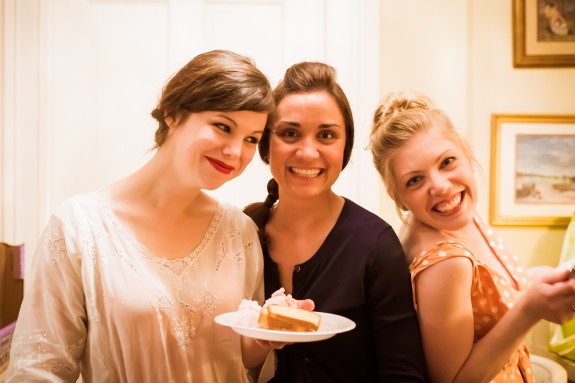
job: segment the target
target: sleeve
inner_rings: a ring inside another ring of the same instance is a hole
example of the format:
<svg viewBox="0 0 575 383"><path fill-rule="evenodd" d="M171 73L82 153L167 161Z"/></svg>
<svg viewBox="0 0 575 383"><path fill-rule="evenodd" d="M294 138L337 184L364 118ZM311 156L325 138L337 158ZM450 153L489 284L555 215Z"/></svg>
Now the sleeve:
<svg viewBox="0 0 575 383"><path fill-rule="evenodd" d="M250 218L246 216L247 219L244 226L243 232L246 262L246 276L245 283L246 299L256 300L262 305L264 301L264 285L263 272L264 264L262 251L255 223Z"/></svg>
<svg viewBox="0 0 575 383"><path fill-rule="evenodd" d="M450 258L457 257L463 257L469 259L473 268L473 281L474 287L481 289L479 282L477 263L475 256L467 248L465 244L451 241L441 241L414 258L410 266L411 272L411 281L414 306L417 310L417 304L415 286L415 279L417 275L436 264Z"/></svg>
<svg viewBox="0 0 575 383"><path fill-rule="evenodd" d="M378 237L370 258L370 263L367 268L366 285L367 298L371 314L380 381L422 382L426 381L426 367L420 331L416 312L413 306L409 268L400 242L392 228L388 226Z"/></svg>
<svg viewBox="0 0 575 383"><path fill-rule="evenodd" d="M30 277L26 281L25 292L12 343L9 367L6 376L6 382L30 382L34 381L51 382L75 382L79 375L79 360L84 350L87 331L87 322L81 276L81 258L75 237L71 232L66 234L61 220L53 216L41 236L31 267Z"/></svg>
<svg viewBox="0 0 575 383"><path fill-rule="evenodd" d="M263 269L264 265L263 256L256 225L249 217L245 216L247 218L242 231L244 245L246 249L245 255L246 257L246 275L245 288L247 295L246 299L257 300L261 305L265 302ZM252 381L262 383L269 381L274 376L277 362L275 351L270 352L260 368L249 370L248 373Z"/></svg>

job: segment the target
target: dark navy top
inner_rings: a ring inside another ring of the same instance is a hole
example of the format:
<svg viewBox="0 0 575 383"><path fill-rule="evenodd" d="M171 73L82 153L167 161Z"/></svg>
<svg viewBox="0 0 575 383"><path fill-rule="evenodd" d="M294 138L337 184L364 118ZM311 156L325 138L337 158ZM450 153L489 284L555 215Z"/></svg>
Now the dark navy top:
<svg viewBox="0 0 575 383"><path fill-rule="evenodd" d="M413 304L409 269L402 247L392 227L376 215L347 199L335 225L318 251L311 259L294 267L292 296L297 299L312 299L315 303L315 310L344 316L356 322L356 328L350 332L338 334L325 341L292 344L277 351L278 363L276 375L270 382L320 382L425 382L426 369L419 327ZM265 290L267 298L280 287L278 267L264 246L265 274Z"/></svg>

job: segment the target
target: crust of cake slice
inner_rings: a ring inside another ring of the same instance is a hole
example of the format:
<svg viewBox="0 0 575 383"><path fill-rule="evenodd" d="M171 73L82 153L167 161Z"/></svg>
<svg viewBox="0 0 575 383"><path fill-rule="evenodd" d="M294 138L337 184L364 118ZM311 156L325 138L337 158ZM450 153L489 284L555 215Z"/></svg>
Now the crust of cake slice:
<svg viewBox="0 0 575 383"><path fill-rule="evenodd" d="M258 324L261 327L274 330L280 330L300 332L310 332L318 330L321 320L321 316L314 312L292 307L277 305L270 305L262 309L259 317Z"/></svg>

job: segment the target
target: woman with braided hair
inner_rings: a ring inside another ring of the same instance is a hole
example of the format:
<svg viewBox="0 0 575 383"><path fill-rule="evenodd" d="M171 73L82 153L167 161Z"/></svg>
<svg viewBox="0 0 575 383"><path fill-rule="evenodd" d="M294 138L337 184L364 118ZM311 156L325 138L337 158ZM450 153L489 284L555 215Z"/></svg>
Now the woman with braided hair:
<svg viewBox="0 0 575 383"><path fill-rule="evenodd" d="M317 311L338 314L352 319L357 325L355 329L321 342L290 344L276 351L278 362L274 382L422 382L425 378L425 367L418 323L412 301L408 266L400 243L391 226L374 214L334 192L331 188L349 161L354 141L354 127L351 109L346 97L336 80L335 70L328 65L316 62L303 62L294 65L287 70L283 79L274 91L276 110L271 114L259 144L259 155L270 167L273 178L268 184L268 195L265 202L252 204L243 210L257 223L264 256L264 274L266 297L281 287L298 300L312 299Z"/></svg>

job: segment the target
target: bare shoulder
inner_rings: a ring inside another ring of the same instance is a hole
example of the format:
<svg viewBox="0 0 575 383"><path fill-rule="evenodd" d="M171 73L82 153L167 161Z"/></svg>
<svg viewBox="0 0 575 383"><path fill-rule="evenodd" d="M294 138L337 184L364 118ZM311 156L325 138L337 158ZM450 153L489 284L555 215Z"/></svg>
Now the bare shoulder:
<svg viewBox="0 0 575 383"><path fill-rule="evenodd" d="M414 258L440 241L445 240L445 237L437 230L428 226L423 225L416 221L410 221L404 225L401 229L399 237L409 263L411 263Z"/></svg>
<svg viewBox="0 0 575 383"><path fill-rule="evenodd" d="M473 277L473 271L472 264L469 259L462 257L454 257L445 259L430 266L421 271L414 277L416 300L420 309L425 311L429 315L432 313L453 313L468 307L470 303L470 295ZM436 298L441 296L441 300Z"/></svg>

